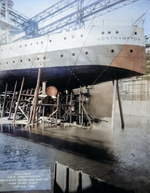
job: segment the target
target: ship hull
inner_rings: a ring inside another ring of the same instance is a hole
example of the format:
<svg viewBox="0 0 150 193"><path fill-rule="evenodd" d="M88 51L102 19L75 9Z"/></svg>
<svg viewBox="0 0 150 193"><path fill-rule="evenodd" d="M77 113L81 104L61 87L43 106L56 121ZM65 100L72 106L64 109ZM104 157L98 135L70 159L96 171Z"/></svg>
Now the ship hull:
<svg viewBox="0 0 150 193"><path fill-rule="evenodd" d="M41 82L46 81L48 86L52 85L57 87L59 90L72 89L81 86L85 86L97 84L101 82L110 81L117 79L125 78L133 76L141 75L146 73L146 62L144 36L142 28L132 27L111 27L111 32L109 27L99 28L95 27L89 30L80 30L47 36L34 39L21 41L6 45L0 47L0 91L4 91L7 82L9 90L13 89L16 80L18 80L18 89L24 76L25 80L24 88L35 88L39 68L42 68L41 78Z"/></svg>
<svg viewBox="0 0 150 193"><path fill-rule="evenodd" d="M108 81L112 81L116 79L120 79L135 76L141 75L141 73L138 73L134 71L131 71L121 68L102 66L97 65L87 66L83 65L85 66L70 67L70 70L66 67L42 68L41 73L41 82L47 82L47 85L52 85L56 87L60 91L62 91L66 89L70 89L77 88L81 86L85 86L98 84L99 83ZM15 81L18 80L18 90L19 88L23 77L25 77L25 80L24 89L35 88L37 80L38 70L37 68L33 68L32 71L30 69L18 70L8 71L4 72L0 72L0 90L4 92L5 86L5 84L8 83L8 90L12 90L15 84ZM72 75L75 74L77 75Z"/></svg>

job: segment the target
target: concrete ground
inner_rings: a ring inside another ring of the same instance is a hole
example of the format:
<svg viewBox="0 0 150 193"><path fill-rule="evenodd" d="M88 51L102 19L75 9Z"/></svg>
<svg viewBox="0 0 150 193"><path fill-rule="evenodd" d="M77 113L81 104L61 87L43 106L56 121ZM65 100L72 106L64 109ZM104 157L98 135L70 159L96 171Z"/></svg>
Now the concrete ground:
<svg viewBox="0 0 150 193"><path fill-rule="evenodd" d="M48 145L48 147L54 147L61 151L60 156L52 155L54 160L60 162L61 164L68 165L72 168L76 170L82 170L83 172L101 179L113 184L115 186L127 189L132 189L136 193L146 193L150 192L150 139L150 117L145 117L125 116L125 127L122 131L121 127L119 115L117 115L115 119L115 128L111 130L111 119L105 118L101 122L96 125L94 125L93 129L89 129L74 127L50 127L46 125L42 125L34 128L28 127L24 127L20 124L14 128L12 124L8 127L9 123L6 118L0 119L2 133L11 135L15 137L24 138L37 143L44 145ZM77 158L73 162L72 156L77 154ZM67 155L64 154L68 151ZM22 129L19 129L21 125Z"/></svg>

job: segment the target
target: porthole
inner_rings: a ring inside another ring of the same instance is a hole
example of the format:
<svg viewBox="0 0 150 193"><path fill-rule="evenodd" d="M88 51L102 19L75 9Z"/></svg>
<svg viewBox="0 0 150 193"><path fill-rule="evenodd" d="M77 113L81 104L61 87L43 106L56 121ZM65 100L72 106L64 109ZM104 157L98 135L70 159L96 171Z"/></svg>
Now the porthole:
<svg viewBox="0 0 150 193"><path fill-rule="evenodd" d="M37 43L38 45L38 42Z"/></svg>
<svg viewBox="0 0 150 193"><path fill-rule="evenodd" d="M20 44L20 49L22 47Z"/></svg>
<svg viewBox="0 0 150 193"><path fill-rule="evenodd" d="M83 37L83 34L81 34L81 37Z"/></svg>
<svg viewBox="0 0 150 193"><path fill-rule="evenodd" d="M30 45L32 46L32 42Z"/></svg>
<svg viewBox="0 0 150 193"><path fill-rule="evenodd" d="M73 53L72 56L75 56L75 53Z"/></svg>
<svg viewBox="0 0 150 193"><path fill-rule="evenodd" d="M52 40L49 40L49 42L52 42Z"/></svg>
<svg viewBox="0 0 150 193"><path fill-rule="evenodd" d="M63 57L63 55L60 56Z"/></svg>
<svg viewBox="0 0 150 193"><path fill-rule="evenodd" d="M104 34L104 32L101 33Z"/></svg>
<svg viewBox="0 0 150 193"><path fill-rule="evenodd" d="M40 43L43 44L43 41Z"/></svg>
<svg viewBox="0 0 150 193"><path fill-rule="evenodd" d="M22 60L19 61L22 62Z"/></svg>
<svg viewBox="0 0 150 193"><path fill-rule="evenodd" d="M27 60L30 61L30 59Z"/></svg>
<svg viewBox="0 0 150 193"><path fill-rule="evenodd" d="M71 37L74 38L74 35Z"/></svg>
<svg viewBox="0 0 150 193"><path fill-rule="evenodd" d="M47 57L43 57L44 61L46 58Z"/></svg>
<svg viewBox="0 0 150 193"><path fill-rule="evenodd" d="M108 34L111 34L111 31L108 31Z"/></svg>
<svg viewBox="0 0 150 193"><path fill-rule="evenodd" d="M25 43L25 48L27 46Z"/></svg>
<svg viewBox="0 0 150 193"><path fill-rule="evenodd" d="M39 60L39 58L36 59Z"/></svg>
<svg viewBox="0 0 150 193"><path fill-rule="evenodd" d="M136 35L137 35L137 32L133 33Z"/></svg>
<svg viewBox="0 0 150 193"><path fill-rule="evenodd" d="M130 53L133 53L133 50L131 48Z"/></svg>
<svg viewBox="0 0 150 193"><path fill-rule="evenodd" d="M112 49L111 51L113 54L114 50L114 49Z"/></svg>
<svg viewBox="0 0 150 193"><path fill-rule="evenodd" d="M15 63L15 61L12 62Z"/></svg>
<svg viewBox="0 0 150 193"><path fill-rule="evenodd" d="M8 62L5 63L8 64Z"/></svg>
<svg viewBox="0 0 150 193"><path fill-rule="evenodd" d="M88 53L86 50L85 54L87 55Z"/></svg>
<svg viewBox="0 0 150 193"><path fill-rule="evenodd" d="M116 34L120 33L118 32L120 31L116 31Z"/></svg>
<svg viewBox="0 0 150 193"><path fill-rule="evenodd" d="M66 37L64 37L64 40L66 40Z"/></svg>

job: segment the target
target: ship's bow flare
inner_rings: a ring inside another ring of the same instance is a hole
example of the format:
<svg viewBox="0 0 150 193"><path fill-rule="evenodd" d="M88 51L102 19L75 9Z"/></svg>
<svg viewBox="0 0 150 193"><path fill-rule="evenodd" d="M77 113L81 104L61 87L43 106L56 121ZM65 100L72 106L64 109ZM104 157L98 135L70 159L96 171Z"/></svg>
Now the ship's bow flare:
<svg viewBox="0 0 150 193"><path fill-rule="evenodd" d="M144 46L130 45L124 45L120 51L111 63L110 65L111 67L115 67L129 70L135 72L135 73L146 74L146 55L145 48Z"/></svg>

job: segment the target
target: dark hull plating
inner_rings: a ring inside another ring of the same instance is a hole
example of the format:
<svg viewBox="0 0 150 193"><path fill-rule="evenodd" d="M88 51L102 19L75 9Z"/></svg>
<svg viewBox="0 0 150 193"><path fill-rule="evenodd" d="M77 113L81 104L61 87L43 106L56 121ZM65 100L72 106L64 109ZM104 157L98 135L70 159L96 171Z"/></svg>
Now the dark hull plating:
<svg viewBox="0 0 150 193"><path fill-rule="evenodd" d="M108 66L103 66L95 65L87 66L83 65L85 66L62 67L58 67L42 68L41 77L41 83L46 80L48 86L52 85L58 88L59 91L62 91L66 89L70 89L77 88L80 86L85 86L92 85L107 81L111 81L115 79L120 79L133 76L141 75L141 74L134 71L127 70L125 69ZM38 68L35 68L31 69L25 69L5 71L1 71L0 74L0 90L1 92L5 90L5 84L8 83L8 90L13 90L16 79L18 82L18 88L16 89L19 89L21 84L22 78L25 77L24 89L35 88L37 79L38 72Z"/></svg>

